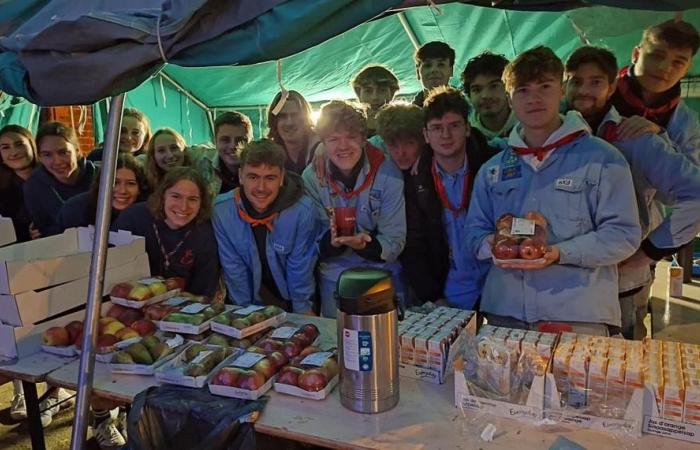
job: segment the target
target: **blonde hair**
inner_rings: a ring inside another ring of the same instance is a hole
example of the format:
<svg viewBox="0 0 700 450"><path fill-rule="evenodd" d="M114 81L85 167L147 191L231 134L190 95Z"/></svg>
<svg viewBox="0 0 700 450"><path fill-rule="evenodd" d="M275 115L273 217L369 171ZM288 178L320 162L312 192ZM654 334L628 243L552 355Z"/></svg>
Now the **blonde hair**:
<svg viewBox="0 0 700 450"><path fill-rule="evenodd" d="M178 132L171 128L161 128L154 133L148 144L146 156L145 175L152 190L155 190L165 174L165 171L158 166L155 159L155 143L158 136L165 134L172 136L175 140L178 146L182 147L184 154L183 166L188 166L190 162L187 153L185 152L187 145L185 139Z"/></svg>

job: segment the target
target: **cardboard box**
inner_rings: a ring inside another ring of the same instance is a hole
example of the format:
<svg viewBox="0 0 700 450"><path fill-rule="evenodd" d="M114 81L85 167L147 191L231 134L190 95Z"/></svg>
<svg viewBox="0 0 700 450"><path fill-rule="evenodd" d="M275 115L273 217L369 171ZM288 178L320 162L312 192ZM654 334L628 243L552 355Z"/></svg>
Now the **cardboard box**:
<svg viewBox="0 0 700 450"><path fill-rule="evenodd" d="M0 217L0 247L11 244L16 242L16 236L14 226L12 221L10 218Z"/></svg>
<svg viewBox="0 0 700 450"><path fill-rule="evenodd" d="M85 303L87 299L89 279L85 271L81 278L44 290L31 290L16 294L0 294L0 320L3 324L18 327L27 326L58 314ZM150 271L147 253L141 253L126 261L122 265L106 268L103 294L108 294L112 285L118 282L149 275Z"/></svg>
<svg viewBox="0 0 700 450"><path fill-rule="evenodd" d="M33 290L37 290L82 278L89 274L94 233L94 227L68 228L62 234L7 246L0 248L0 294L14 294ZM145 254L145 239L125 231L110 232L109 243L113 246L108 249L106 265L107 269L131 262L139 255Z"/></svg>
<svg viewBox="0 0 700 450"><path fill-rule="evenodd" d="M339 381L339 375L337 375L331 379L323 390L316 392L307 391L297 386L274 382L274 389L276 392L303 398L314 400L323 400L330 394Z"/></svg>

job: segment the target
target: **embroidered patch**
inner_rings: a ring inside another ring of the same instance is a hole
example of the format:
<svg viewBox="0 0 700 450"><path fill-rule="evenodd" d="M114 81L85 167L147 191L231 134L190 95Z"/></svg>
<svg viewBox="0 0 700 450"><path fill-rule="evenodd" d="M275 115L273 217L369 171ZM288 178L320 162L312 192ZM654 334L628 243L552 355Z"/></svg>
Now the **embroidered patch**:
<svg viewBox="0 0 700 450"><path fill-rule="evenodd" d="M276 242L273 242L273 249L278 252L284 252L286 247Z"/></svg>
<svg viewBox="0 0 700 450"><path fill-rule="evenodd" d="M519 178L522 176L520 163L515 166L503 167L501 175L501 181L505 181L507 180Z"/></svg>
<svg viewBox="0 0 700 450"><path fill-rule="evenodd" d="M491 184L495 184L498 180L499 178L500 170L499 166L494 166L489 168L487 174L488 180Z"/></svg>
<svg viewBox="0 0 700 450"><path fill-rule="evenodd" d="M555 181L555 184L556 188L568 187L572 187L573 180L569 178L560 178Z"/></svg>

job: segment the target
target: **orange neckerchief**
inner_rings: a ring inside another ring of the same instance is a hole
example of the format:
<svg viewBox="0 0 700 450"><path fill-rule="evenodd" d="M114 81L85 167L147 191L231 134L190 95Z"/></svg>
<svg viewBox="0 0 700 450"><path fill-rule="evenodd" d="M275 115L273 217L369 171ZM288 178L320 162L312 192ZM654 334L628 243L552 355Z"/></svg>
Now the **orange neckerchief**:
<svg viewBox="0 0 700 450"><path fill-rule="evenodd" d="M239 215L242 219L253 227L260 226L265 226L269 232L273 232L273 226L272 222L278 217L278 213L274 213L268 216L261 219L256 219L250 216L245 210L242 206L240 192L240 187L235 192L235 196L234 196Z"/></svg>
<svg viewBox="0 0 700 450"><path fill-rule="evenodd" d="M367 144L366 148L366 152L370 167L369 171L362 185L357 189L346 193L339 185L337 181L330 176L330 170L328 177L330 186L334 194L338 195L349 201L353 196L357 196L371 185L376 175L381 164L384 160L384 156L382 152L371 144Z"/></svg>
<svg viewBox="0 0 700 450"><path fill-rule="evenodd" d="M459 212L466 209L470 198L471 178L471 172L467 169L464 177L462 198L459 206L457 207L452 206L449 200L442 180L437 170L437 161L433 158L431 169L432 176L437 193L443 208L449 209L455 217L459 214Z"/></svg>
<svg viewBox="0 0 700 450"><path fill-rule="evenodd" d="M573 141L585 133L585 131L579 131L568 135L550 144L539 147L512 147L514 152L520 156L529 155L535 155L539 162L543 160L545 154L549 151L565 145Z"/></svg>

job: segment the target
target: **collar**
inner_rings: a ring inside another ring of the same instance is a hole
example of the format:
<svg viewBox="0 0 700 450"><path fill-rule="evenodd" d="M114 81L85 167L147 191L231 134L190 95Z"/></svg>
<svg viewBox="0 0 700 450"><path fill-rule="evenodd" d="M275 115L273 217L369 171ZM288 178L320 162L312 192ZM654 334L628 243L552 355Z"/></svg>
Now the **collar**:
<svg viewBox="0 0 700 450"><path fill-rule="evenodd" d="M442 178L447 177L455 178L459 177L463 177L467 172L468 164L467 157L465 152L464 160L462 165L457 171L452 174L450 174L441 167L437 160L433 155L433 158L437 171Z"/></svg>
<svg viewBox="0 0 700 450"><path fill-rule="evenodd" d="M234 200L237 206L238 213L242 220L251 225L251 227L264 226L269 232L273 232L273 221L277 218L278 214L277 212L269 213L273 208L268 208L268 211L261 214L256 212L251 206L245 196L241 194L241 188L236 188L234 196ZM250 215L245 209L251 210Z"/></svg>
<svg viewBox="0 0 700 450"><path fill-rule="evenodd" d="M562 118L562 124L558 129L553 132L543 144L543 146L553 143L569 135L583 131L589 134L592 132L590 128L579 112L570 109ZM518 123L511 132L508 138L508 145L511 147L529 147L525 142L523 138L524 132L522 124Z"/></svg>
<svg viewBox="0 0 700 450"><path fill-rule="evenodd" d="M493 131L485 127L481 120L480 116L476 114L474 127L479 129L485 136L489 140L498 137L503 137L507 136L510 131L515 127L518 122L517 118L514 113L512 108L506 121L502 127L498 131Z"/></svg>

